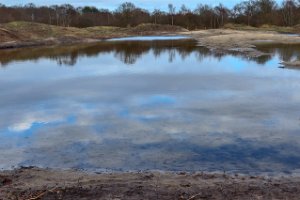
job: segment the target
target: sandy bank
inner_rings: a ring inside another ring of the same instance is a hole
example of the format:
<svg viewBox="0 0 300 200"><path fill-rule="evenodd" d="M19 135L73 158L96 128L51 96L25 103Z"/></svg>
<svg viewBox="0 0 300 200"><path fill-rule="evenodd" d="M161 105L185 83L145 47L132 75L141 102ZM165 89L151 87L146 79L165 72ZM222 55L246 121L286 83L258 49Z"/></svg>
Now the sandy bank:
<svg viewBox="0 0 300 200"><path fill-rule="evenodd" d="M299 199L300 193L300 178L289 178L285 177L277 178L250 176L215 174L197 173L190 174L184 173L164 173L154 172L98 174L74 171L66 171L44 170L35 168L29 169L21 169L13 171L0 172L0 199L62 199L66 200L77 199L157 199L183 199L187 200L198 199Z"/></svg>
<svg viewBox="0 0 300 200"><path fill-rule="evenodd" d="M281 34L276 32L260 31L243 31L227 29L218 29L216 30L205 30L186 32L182 32L181 34L190 36L198 40L200 46L206 47L213 51L220 53L227 53L225 52L238 53L244 55L248 57L259 57L267 54L256 49L256 46L262 44L300 44L300 36L295 35Z"/></svg>
<svg viewBox="0 0 300 200"><path fill-rule="evenodd" d="M17 48L36 46L57 45L72 44L81 43L96 42L100 40L113 38L133 36L150 35L164 35L175 34L179 32L186 32L187 30L183 28L176 26L164 25L144 24L134 27L130 28L110 27L106 26L90 27L86 28L64 27L42 24L38 23L24 22L13 22L4 24L0 24L0 49Z"/></svg>
<svg viewBox="0 0 300 200"><path fill-rule="evenodd" d="M286 62L286 61L279 63L286 67L300 67L300 61L296 60L294 61Z"/></svg>

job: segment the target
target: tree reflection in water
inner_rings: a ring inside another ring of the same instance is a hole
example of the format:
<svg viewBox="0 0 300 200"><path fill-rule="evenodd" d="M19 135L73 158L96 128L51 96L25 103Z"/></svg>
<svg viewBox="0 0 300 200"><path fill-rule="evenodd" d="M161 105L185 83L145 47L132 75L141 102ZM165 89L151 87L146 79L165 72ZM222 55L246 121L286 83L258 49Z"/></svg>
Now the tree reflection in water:
<svg viewBox="0 0 300 200"><path fill-rule="evenodd" d="M100 54L113 53L115 57L124 63L129 65L134 64L144 55L152 51L153 55L157 58L163 53L167 52L169 55L169 62L173 62L176 55L180 55L181 59L184 59L188 56L194 53L199 61L201 61L206 57L211 56L220 60L221 59L228 54L217 52L213 52L206 48L197 46L197 41L190 39L184 39L182 40L148 41L106 41L92 44L74 45L64 46L60 47L56 46L50 47L18 49L8 50L3 50L0 55L0 65L3 67L14 61L36 61L43 58L48 58L57 62L58 65L65 66L74 66L77 62L78 58L83 57L95 57ZM243 56L237 53L230 53L230 55L238 56L244 59L249 59L256 62L258 64L264 64L270 60L277 53L282 61L289 61L293 59L300 59L300 47L292 45L267 45L258 47L260 50L271 54L268 56L263 56L256 58L251 58Z"/></svg>

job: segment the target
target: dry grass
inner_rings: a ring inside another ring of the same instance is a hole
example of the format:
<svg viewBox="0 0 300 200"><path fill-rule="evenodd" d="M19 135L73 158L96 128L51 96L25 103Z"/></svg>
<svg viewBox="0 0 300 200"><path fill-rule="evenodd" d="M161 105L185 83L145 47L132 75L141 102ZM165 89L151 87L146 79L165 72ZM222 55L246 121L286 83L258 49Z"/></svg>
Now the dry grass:
<svg viewBox="0 0 300 200"><path fill-rule="evenodd" d="M106 26L99 26L86 28L64 27L50 25L38 23L25 22L21 21L16 21L18 22L13 22L4 24L0 24L0 35L1 37L0 42L19 41L37 40L41 40L51 38L61 38L65 37L72 38L87 38L100 39L108 38L129 36L136 35L140 35L159 34L176 32L181 31L187 31L180 27L167 25L163 25L143 24L136 27L130 28L125 28Z"/></svg>
<svg viewBox="0 0 300 200"><path fill-rule="evenodd" d="M187 32L188 30L178 26L165 25L155 24L141 24L137 26L129 30L129 31L134 32L141 33L145 33L150 32L148 33L163 32Z"/></svg>
<svg viewBox="0 0 300 200"><path fill-rule="evenodd" d="M83 29L68 27L62 27L56 26L37 23L23 22L12 22L10 23L2 24L0 27L7 30L8 31L13 33L18 36L21 40L30 40L46 38L52 37L56 37L71 36L75 37L89 35L89 33L87 30Z"/></svg>
<svg viewBox="0 0 300 200"><path fill-rule="evenodd" d="M266 24L259 27L254 27L241 24L235 24L229 23L223 26L225 27L223 28L228 29L238 30L247 31L270 31L282 33L300 33L300 26L298 25L297 25L293 27L288 27L278 26L270 25Z"/></svg>

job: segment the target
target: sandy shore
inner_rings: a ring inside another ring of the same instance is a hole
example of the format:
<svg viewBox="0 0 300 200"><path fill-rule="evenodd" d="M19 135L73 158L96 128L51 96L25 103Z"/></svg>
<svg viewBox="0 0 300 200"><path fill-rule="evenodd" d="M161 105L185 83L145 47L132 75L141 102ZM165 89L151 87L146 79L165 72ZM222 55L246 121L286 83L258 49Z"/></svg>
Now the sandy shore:
<svg viewBox="0 0 300 200"><path fill-rule="evenodd" d="M295 67L300 67L300 61L296 60L288 62L283 62L279 63L282 64L284 66L292 68Z"/></svg>
<svg viewBox="0 0 300 200"><path fill-rule="evenodd" d="M281 34L276 32L258 31L243 31L227 29L219 29L215 30L205 30L197 31L183 32L180 34L190 36L194 38L199 42L199 46L203 46L208 48L212 51L222 54L229 53L234 53L242 55L248 57L254 57L252 58L268 55L267 53L257 50L257 45L266 44L300 44L300 36L295 35ZM300 66L300 61L295 61L291 62L284 62L281 64L288 66Z"/></svg>
<svg viewBox="0 0 300 200"><path fill-rule="evenodd" d="M294 177L276 177L252 176L217 174L199 173L169 173L155 172L127 173L106 173L100 174L83 172L68 170L64 171L54 170L47 170L35 168L24 168L13 171L6 171L0 172L0 199L8 200L11 199L33 200L38 199L62 199L66 200L83 199L161 199L180 199L184 200L213 199L293 199L299 199L300 193L300 178Z"/></svg>
<svg viewBox="0 0 300 200"><path fill-rule="evenodd" d="M204 46L214 51L225 52L238 52L247 54L248 56L257 57L266 54L263 52L261 52L255 49L257 45L264 44L300 44L300 36L294 35L293 36L286 34L281 34L276 32L256 31L242 31L226 29L214 29L212 30L204 30L198 31L182 32L181 34L190 36L198 40L200 46Z"/></svg>

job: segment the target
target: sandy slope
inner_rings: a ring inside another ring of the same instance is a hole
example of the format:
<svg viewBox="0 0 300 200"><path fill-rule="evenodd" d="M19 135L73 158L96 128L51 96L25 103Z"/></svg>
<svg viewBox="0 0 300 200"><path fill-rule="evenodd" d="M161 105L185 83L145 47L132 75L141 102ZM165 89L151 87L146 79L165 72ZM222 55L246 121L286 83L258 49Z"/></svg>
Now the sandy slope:
<svg viewBox="0 0 300 200"><path fill-rule="evenodd" d="M0 24L0 49L25 47L32 46L54 45L59 44L85 43L98 41L102 39L131 36L144 35L162 35L175 33L184 31L182 32L188 31L185 29L177 26L163 25L146 24L142 24L136 27L128 28L101 26L85 28L65 27L36 23L25 22L13 22L4 24Z"/></svg>

